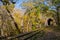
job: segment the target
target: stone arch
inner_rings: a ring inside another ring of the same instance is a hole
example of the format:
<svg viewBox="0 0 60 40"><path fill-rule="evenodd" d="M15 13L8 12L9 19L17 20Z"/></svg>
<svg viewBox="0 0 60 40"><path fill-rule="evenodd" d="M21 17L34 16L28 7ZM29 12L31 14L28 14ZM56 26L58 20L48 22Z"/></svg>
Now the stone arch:
<svg viewBox="0 0 60 40"><path fill-rule="evenodd" d="M53 18L46 18L45 22L45 26L57 25L56 24L55 19Z"/></svg>

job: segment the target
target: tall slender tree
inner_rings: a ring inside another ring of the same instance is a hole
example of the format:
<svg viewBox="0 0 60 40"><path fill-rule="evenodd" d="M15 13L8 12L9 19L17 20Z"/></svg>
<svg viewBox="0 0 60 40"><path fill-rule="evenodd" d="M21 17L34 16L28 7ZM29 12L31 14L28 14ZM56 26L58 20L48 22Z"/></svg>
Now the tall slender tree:
<svg viewBox="0 0 60 40"><path fill-rule="evenodd" d="M10 9L9 11L9 6L12 2L13 5L12 6L14 6L15 3L17 3L13 1L15 0L0 0L6 8L6 9L14 23L15 26L19 33L20 33L20 31L17 24L14 19L11 13L12 12ZM13 9L12 10L15 8L13 7Z"/></svg>

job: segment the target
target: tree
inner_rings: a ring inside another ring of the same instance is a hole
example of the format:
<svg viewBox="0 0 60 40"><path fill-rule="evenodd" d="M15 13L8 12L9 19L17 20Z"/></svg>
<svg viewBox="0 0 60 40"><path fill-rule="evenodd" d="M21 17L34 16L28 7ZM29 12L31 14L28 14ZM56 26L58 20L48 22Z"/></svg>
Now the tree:
<svg viewBox="0 0 60 40"><path fill-rule="evenodd" d="M40 3L44 1L42 1L38 0L40 1L37 0L37 3L36 0L31 0L33 1L29 0L28 2L23 3L23 6L27 9L25 15L27 15L29 18L28 17L29 21L27 24L29 23L32 30L33 29L34 30L38 28L38 27L42 27L39 25L43 23L39 22L41 21L40 17L42 12L45 10L48 10L48 8L43 6L46 6L42 3ZM27 18L26 20L28 21ZM27 5L27 3L28 3L28 4ZM31 5L28 5L29 4ZM41 10L42 9L44 10ZM28 25L28 27L29 27L29 26Z"/></svg>
<svg viewBox="0 0 60 40"><path fill-rule="evenodd" d="M11 13L12 13L12 11L14 9L14 3L11 0L12 4L10 4L10 2L9 2L10 0L0 0L3 3L3 6L2 5L0 9L2 10L1 12L3 12L1 17L2 17L2 27L4 28L4 27L8 27L6 29L6 31L9 30L6 34L7 34L8 37L8 33L9 35L13 35L14 34L14 35L18 33L20 33L20 30L19 30L17 23L15 21ZM4 31L1 31L1 33ZM6 23L5 25L4 23ZM4 10L1 9L4 9ZM6 25L6 26L3 26ZM4 12L6 12L4 13ZM12 30L14 30L12 31ZM17 31L19 31L17 32ZM11 33L12 32L12 34ZM10 7L11 7L11 8ZM5 11L4 11L5 10ZM6 19L5 18L6 18ZM5 30L5 29L4 29ZM10 29L10 30L9 29ZM17 30L17 31L16 30Z"/></svg>
<svg viewBox="0 0 60 40"><path fill-rule="evenodd" d="M55 6L56 8L55 8L56 9L56 18L57 20L56 21L58 21L56 22L58 26L60 25L60 21L59 20L60 20L60 17L59 16L60 14L59 14L59 8L60 8L60 0L46 0L46 1L50 1L48 3L50 6ZM50 3L49 3L50 2Z"/></svg>

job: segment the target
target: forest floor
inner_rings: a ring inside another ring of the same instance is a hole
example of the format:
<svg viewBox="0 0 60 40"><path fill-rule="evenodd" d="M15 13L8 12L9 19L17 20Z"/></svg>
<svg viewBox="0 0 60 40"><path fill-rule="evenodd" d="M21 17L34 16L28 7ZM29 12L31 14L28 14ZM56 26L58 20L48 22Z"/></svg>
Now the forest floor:
<svg viewBox="0 0 60 40"><path fill-rule="evenodd" d="M55 31L51 28L46 28L42 31L45 31L41 33L41 32L36 35L29 40L60 40L60 32L59 31Z"/></svg>

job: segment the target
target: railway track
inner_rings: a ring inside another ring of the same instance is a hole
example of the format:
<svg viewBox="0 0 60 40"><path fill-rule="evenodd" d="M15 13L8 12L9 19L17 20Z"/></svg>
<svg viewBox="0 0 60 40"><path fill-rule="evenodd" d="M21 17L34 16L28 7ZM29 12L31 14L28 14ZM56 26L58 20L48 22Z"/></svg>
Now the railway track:
<svg viewBox="0 0 60 40"><path fill-rule="evenodd" d="M14 36L6 37L0 36L0 40L60 40L60 36L55 36L57 35L53 32L48 32L50 31L46 32L42 29L43 30L37 30L30 32L22 34L19 34Z"/></svg>
<svg viewBox="0 0 60 40"><path fill-rule="evenodd" d="M19 34L15 36L9 36L11 37L7 36L9 37L0 36L0 40L13 40L17 38L19 40L27 40L33 37L37 34L43 30L36 30L28 33L20 34Z"/></svg>

